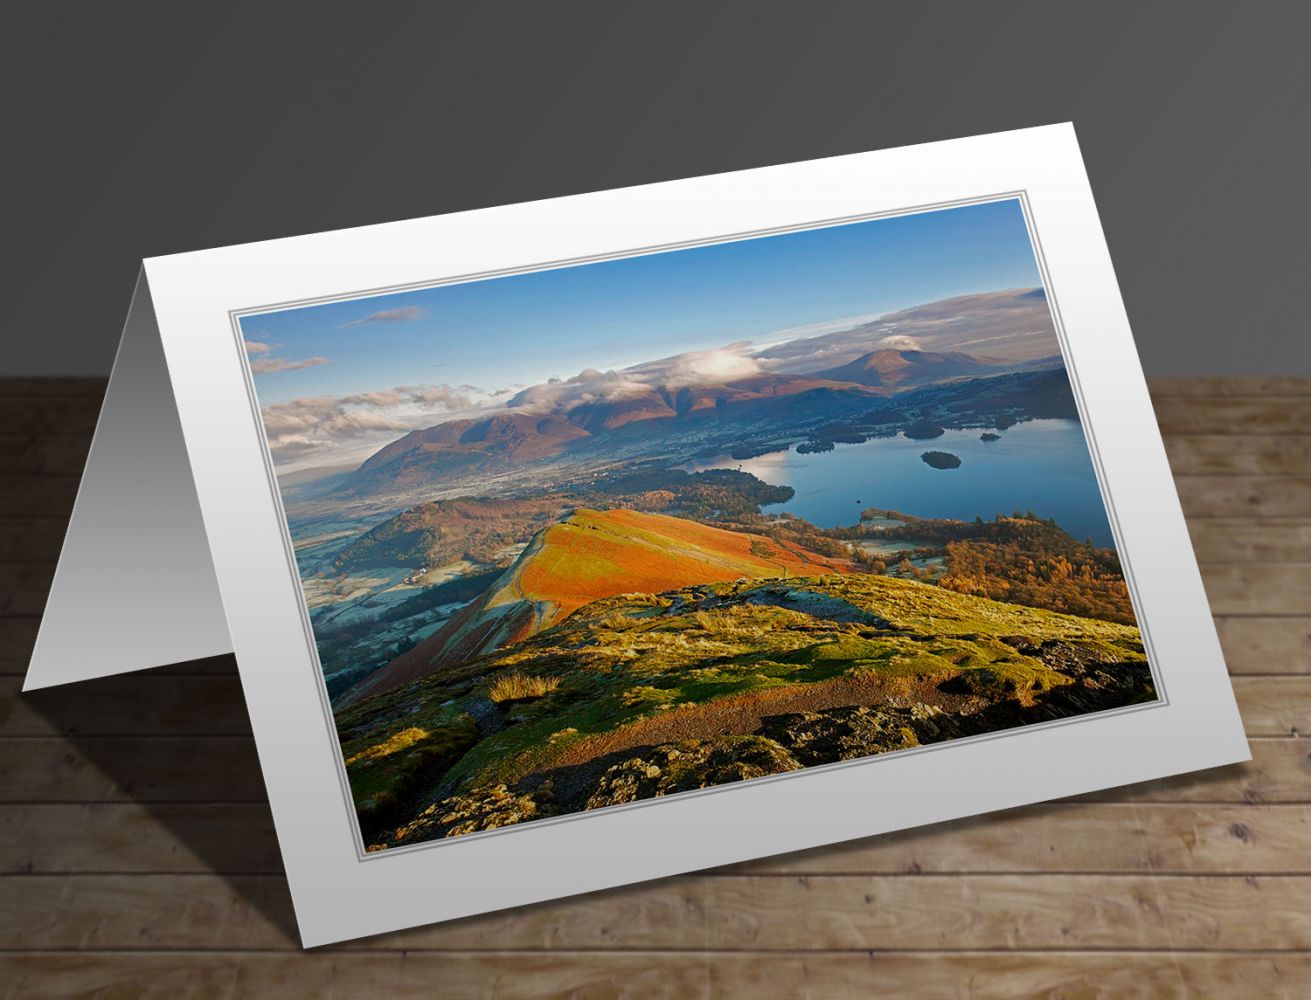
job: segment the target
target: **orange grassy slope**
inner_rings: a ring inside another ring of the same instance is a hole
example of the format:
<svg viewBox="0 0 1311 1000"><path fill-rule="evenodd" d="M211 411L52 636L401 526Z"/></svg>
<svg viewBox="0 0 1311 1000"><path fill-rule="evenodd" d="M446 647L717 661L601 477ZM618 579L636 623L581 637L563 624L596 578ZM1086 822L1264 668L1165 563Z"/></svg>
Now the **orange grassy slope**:
<svg viewBox="0 0 1311 1000"><path fill-rule="evenodd" d="M760 535L723 530L673 516L620 509L604 511L580 508L563 520L539 532L518 559L481 597L465 608L443 628L347 692L337 705L342 707L519 640L555 624L585 604L598 599L628 593L656 593L702 583L789 576L813 576L852 569L849 563L783 544Z"/></svg>

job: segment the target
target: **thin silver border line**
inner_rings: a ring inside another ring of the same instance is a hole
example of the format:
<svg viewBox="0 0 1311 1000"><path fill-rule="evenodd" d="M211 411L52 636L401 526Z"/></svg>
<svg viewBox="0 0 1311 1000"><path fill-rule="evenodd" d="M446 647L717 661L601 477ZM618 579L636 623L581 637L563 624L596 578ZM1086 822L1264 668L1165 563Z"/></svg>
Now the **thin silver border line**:
<svg viewBox="0 0 1311 1000"><path fill-rule="evenodd" d="M242 367L271 493L280 519L285 553L301 613L301 620L329 735L336 749L334 756L345 809L354 838L358 862L416 852L458 843L590 818L591 812L587 810L511 826L370 852L366 851L345 768L344 755L331 708L291 536L244 343L241 319L311 305L367 299L410 290L434 288L721 244L931 212L1014 199L1019 202L1058 337L1066 372L1075 388L1081 426L1094 463L1094 471L1122 564L1129 565L1121 550L1119 526L1104 483L1101 463L1084 417L1086 409L1078 386L1045 261L1029 210L1025 188L1000 193L718 236L472 273L441 279L406 283L229 310L229 318ZM1109 717L1168 707L1136 603L1133 608L1159 698L1155 701L1035 723L852 760L811 766L801 770L751 779L761 783L800 778L815 772L869 765L887 758L926 753L1013 736L1021 730L1043 730ZM733 791L736 783L678 792L680 798ZM605 807L609 810L626 810L660 805L659 798ZM1131 583L1131 601L1136 597Z"/></svg>

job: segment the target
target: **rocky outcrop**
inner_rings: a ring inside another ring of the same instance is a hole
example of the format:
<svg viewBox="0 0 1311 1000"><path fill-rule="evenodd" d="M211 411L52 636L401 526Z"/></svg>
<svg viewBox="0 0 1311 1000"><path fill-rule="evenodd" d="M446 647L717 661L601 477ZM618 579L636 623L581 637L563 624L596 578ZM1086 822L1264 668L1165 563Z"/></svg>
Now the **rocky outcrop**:
<svg viewBox="0 0 1311 1000"><path fill-rule="evenodd" d="M784 748L774 741L756 735L702 740L690 740L655 747L609 768L586 801L585 808L592 809L666 795L676 792L725 784L800 769L803 765Z"/></svg>

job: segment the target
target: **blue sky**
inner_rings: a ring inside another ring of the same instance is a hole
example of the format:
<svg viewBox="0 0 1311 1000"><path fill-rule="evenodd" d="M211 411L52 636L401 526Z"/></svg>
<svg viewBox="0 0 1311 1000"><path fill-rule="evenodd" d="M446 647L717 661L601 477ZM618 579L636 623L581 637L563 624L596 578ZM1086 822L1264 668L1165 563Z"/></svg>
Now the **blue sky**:
<svg viewBox="0 0 1311 1000"><path fill-rule="evenodd" d="M765 344L796 328L819 327L792 336L829 332L825 324L867 318L960 294L1039 285L1040 281L1018 200L1008 200L444 287L398 293L245 317L241 327L250 350L261 406L312 396L338 396L415 385L472 385L487 391L571 376L585 368L607 369L744 340Z"/></svg>

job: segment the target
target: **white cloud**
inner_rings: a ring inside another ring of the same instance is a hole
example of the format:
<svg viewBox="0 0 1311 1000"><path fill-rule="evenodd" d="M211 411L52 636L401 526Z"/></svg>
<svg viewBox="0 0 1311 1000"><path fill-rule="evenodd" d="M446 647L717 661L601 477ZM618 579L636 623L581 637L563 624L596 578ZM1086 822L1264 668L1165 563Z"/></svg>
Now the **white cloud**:
<svg viewBox="0 0 1311 1000"><path fill-rule="evenodd" d="M268 353L273 350L275 345L269 343L247 340L244 341L246 350L249 356L253 356Z"/></svg>
<svg viewBox="0 0 1311 1000"><path fill-rule="evenodd" d="M914 337L903 334L895 334L881 339L875 344L879 348L918 351L923 350L920 342Z"/></svg>
<svg viewBox="0 0 1311 1000"><path fill-rule="evenodd" d="M658 388L676 389L692 385L707 385L740 380L760 373L762 369L753 356L751 342L741 341L719 348L685 353L616 370L586 369L568 379L550 378L545 382L524 388L506 403L507 407L535 412L566 411L594 402L608 402L645 395Z"/></svg>
<svg viewBox="0 0 1311 1000"><path fill-rule="evenodd" d="M330 364L330 360L323 357L313 357L297 360L278 358L258 357L252 359L250 363L252 374L257 375L263 375L286 371L296 370Z"/></svg>
<svg viewBox="0 0 1311 1000"><path fill-rule="evenodd" d="M342 324L339 328L348 328L373 324L390 324L416 321L425 318L428 314L426 310L417 306L406 306L378 311L358 319Z"/></svg>
<svg viewBox="0 0 1311 1000"><path fill-rule="evenodd" d="M405 386L338 397L318 396L271 404L262 408L263 421L271 452L280 473L314 465L342 464L360 460L401 434L449 419L463 411L473 411L478 404L472 392L445 386Z"/></svg>

